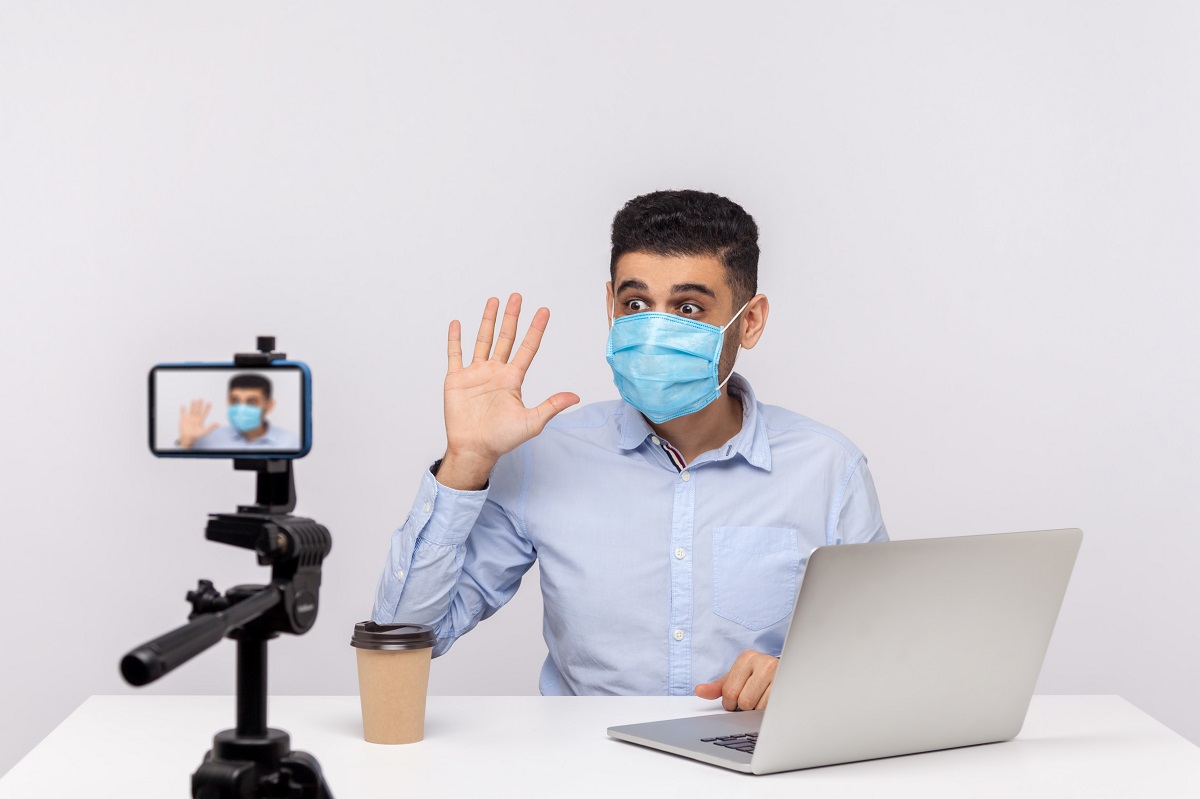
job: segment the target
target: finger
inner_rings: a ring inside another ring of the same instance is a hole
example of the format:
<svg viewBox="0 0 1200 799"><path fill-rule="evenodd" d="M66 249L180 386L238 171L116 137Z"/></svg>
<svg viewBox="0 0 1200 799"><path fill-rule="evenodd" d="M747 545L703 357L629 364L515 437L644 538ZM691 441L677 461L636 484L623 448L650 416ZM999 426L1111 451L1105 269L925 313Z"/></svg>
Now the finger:
<svg viewBox="0 0 1200 799"><path fill-rule="evenodd" d="M744 710L748 710L756 708L772 684L778 660L770 656L762 655L754 659L751 663L752 671L741 691L738 698L738 708Z"/></svg>
<svg viewBox="0 0 1200 799"><path fill-rule="evenodd" d="M205 402L200 416L200 422L202 423L209 413L211 411L212 405L211 403Z"/></svg>
<svg viewBox="0 0 1200 799"><path fill-rule="evenodd" d="M472 360L472 363L486 361L491 350L499 302L497 298L488 298L478 332Z"/></svg>
<svg viewBox="0 0 1200 799"><path fill-rule="evenodd" d="M213 423L208 426L202 434L201 437L206 436L211 433L219 427L219 424Z"/></svg>
<svg viewBox="0 0 1200 799"><path fill-rule="evenodd" d="M742 710L754 709L758 704L770 683L763 679L759 672L755 670L745 682L737 698L737 709Z"/></svg>
<svg viewBox="0 0 1200 799"><path fill-rule="evenodd" d="M549 310L543 307L536 312L517 352L513 355L511 363L523 373L527 370L538 350L550 316Z"/></svg>
<svg viewBox="0 0 1200 799"><path fill-rule="evenodd" d="M527 423L535 430L535 434L539 434L548 422L556 415L562 411L580 402L579 395L567 392L561 392L554 395L536 407L527 411Z"/></svg>
<svg viewBox="0 0 1200 799"><path fill-rule="evenodd" d="M738 660L731 669L723 685L722 692L722 705L726 711L739 710L739 699L750 673L749 667Z"/></svg>
<svg viewBox="0 0 1200 799"><path fill-rule="evenodd" d="M521 295L514 293L508 299L492 359L502 362L506 362L510 356L515 339L522 300Z"/></svg>
<svg viewBox="0 0 1200 799"><path fill-rule="evenodd" d="M462 358L461 337L461 326L458 320L451 320L448 332L448 349L447 353L448 363L448 372L453 372L463 368Z"/></svg>
<svg viewBox="0 0 1200 799"><path fill-rule="evenodd" d="M722 683L725 678L724 676L712 682L699 684L694 687L694 691L695 695L703 699L714 700L722 697Z"/></svg>
<svg viewBox="0 0 1200 799"><path fill-rule="evenodd" d="M767 705L773 684L773 681L772 684L768 686L766 690L755 707L755 709L765 709Z"/></svg>

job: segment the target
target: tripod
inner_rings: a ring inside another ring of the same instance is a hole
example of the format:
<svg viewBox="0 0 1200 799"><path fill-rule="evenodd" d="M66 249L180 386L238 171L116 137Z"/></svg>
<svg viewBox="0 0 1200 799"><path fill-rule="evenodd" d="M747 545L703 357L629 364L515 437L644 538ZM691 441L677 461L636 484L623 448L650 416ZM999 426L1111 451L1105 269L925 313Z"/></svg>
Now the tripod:
<svg viewBox="0 0 1200 799"><path fill-rule="evenodd" d="M206 529L207 539L256 551L259 564L272 566L271 582L266 585L238 585L221 595L208 580L200 580L196 590L186 595L193 608L188 623L132 650L121 661L121 672L128 683L139 686L152 682L220 641L226 634L237 642L237 728L217 732L210 751L192 777L193 799L332 799L317 759L304 752L291 750L289 734L267 726L267 642L281 633L304 634L316 621L322 562L333 545L327 528L313 520L291 515L297 501L291 459L234 459L234 469L257 471L256 504L238 507L236 514L211 514ZM276 354L237 356L239 365L256 365Z"/></svg>

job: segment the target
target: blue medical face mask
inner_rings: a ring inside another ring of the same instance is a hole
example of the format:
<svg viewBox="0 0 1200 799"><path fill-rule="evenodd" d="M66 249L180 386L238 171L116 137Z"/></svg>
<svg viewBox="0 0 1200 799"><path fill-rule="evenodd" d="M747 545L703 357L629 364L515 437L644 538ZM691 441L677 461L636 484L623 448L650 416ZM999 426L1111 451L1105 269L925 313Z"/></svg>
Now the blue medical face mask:
<svg viewBox="0 0 1200 799"><path fill-rule="evenodd" d="M228 418L232 426L240 432L245 433L258 428L262 423L262 407L243 404L233 404L228 407Z"/></svg>
<svg viewBox="0 0 1200 799"><path fill-rule="evenodd" d="M607 360L614 374L614 381L623 399L656 424L695 412L705 407L720 395L720 390L727 380L718 382L718 369L724 341L724 333L747 307L748 301L723 328L672 314L657 312L639 312L612 320L607 346Z"/></svg>

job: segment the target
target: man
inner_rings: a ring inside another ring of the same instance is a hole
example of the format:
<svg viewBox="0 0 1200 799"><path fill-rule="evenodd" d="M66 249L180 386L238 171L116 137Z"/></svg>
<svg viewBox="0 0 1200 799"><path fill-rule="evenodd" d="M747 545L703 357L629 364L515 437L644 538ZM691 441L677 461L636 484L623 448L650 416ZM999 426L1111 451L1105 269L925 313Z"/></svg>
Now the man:
<svg viewBox="0 0 1200 799"><path fill-rule="evenodd" d="M469 364L463 365L459 322L450 323L444 399L447 450L426 474L408 520L395 532L375 597L374 620L429 623L437 630L436 656L513 596L525 571L539 558L548 653L539 681L542 694L698 694L733 710L765 706L807 554L816 545L883 540L887 535L864 456L840 434L800 415L758 403L746 380L731 372L737 349L754 347L764 332L770 305L757 290L757 225L741 207L719 195L671 190L631 200L614 218L606 309L611 315L607 353L622 400L597 403L555 419L580 398L563 392L527 409L519 391L548 323L548 309L539 309L515 352L521 297L512 294L495 337L499 300L488 300Z"/></svg>
<svg viewBox="0 0 1200 799"><path fill-rule="evenodd" d="M183 449L220 451L243 449L300 450L300 442L296 434L273 425L266 419L275 407L270 379L258 374L237 374L230 379L228 389L227 426L206 422L212 404L202 399L193 400L189 406L180 408L179 445Z"/></svg>

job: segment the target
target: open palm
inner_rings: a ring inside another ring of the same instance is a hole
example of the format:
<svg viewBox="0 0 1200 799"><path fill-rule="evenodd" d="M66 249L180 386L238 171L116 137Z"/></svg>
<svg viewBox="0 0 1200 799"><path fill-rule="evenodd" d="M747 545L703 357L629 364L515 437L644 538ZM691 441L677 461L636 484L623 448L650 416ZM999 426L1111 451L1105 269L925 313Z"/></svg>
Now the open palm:
<svg viewBox="0 0 1200 799"><path fill-rule="evenodd" d="M206 420L211 408L211 404L202 399L195 399L187 406L181 406L180 411L179 434L179 445L183 448L191 448L196 442L216 429L219 425L215 423L210 424Z"/></svg>
<svg viewBox="0 0 1200 799"><path fill-rule="evenodd" d="M537 352L549 318L549 311L543 307L536 312L524 338L514 352L521 302L521 296L513 293L508 300L498 337L495 333L499 301L493 297L487 302L469 365L464 366L462 357L461 326L457 320L451 322L448 335L448 369L444 387L444 407L447 436L447 460L452 457L484 471L489 470L501 456L537 435L556 414L580 401L574 393L559 392L531 409L524 405L521 389L525 375Z"/></svg>

